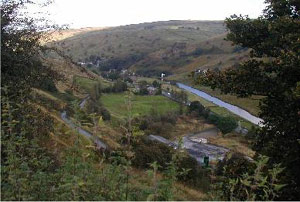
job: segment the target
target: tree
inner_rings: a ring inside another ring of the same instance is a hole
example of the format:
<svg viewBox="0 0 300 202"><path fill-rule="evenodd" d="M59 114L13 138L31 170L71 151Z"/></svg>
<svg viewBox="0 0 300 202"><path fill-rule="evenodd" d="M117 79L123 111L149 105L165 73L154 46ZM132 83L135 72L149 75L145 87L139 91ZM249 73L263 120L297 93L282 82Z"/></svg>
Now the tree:
<svg viewBox="0 0 300 202"><path fill-rule="evenodd" d="M257 136L255 140L254 147L256 151L270 157L268 164L281 163L286 168L283 177L281 178L282 182L288 184L284 189L282 194L278 199L291 200L296 200L300 198L300 178L297 176L300 169L300 145L298 141L300 138L300 98L297 94L297 86L299 86L300 76L300 1L296 0L266 0L267 6L262 16L256 19L251 19L246 16L239 16L235 15L227 18L225 22L229 32L226 39L233 42L233 44L246 48L250 48L250 59L234 68L230 68L220 72L209 71L206 76L202 76L197 80L201 83L209 85L213 88L218 88L227 93L232 93L242 97L249 96L255 94L264 95L267 97L261 101L260 107L261 111L260 116L264 121L264 126L257 130Z"/></svg>
<svg viewBox="0 0 300 202"><path fill-rule="evenodd" d="M47 37L46 32L55 27L51 26L45 26L45 21L42 19L34 19L27 16L22 18L20 11L27 4L31 1L17 1L3 0L1 6L1 80L2 78L1 87L6 86L14 89L9 92L12 93L17 94L24 90L28 90L32 87L37 87L41 85L44 80L55 79L59 78L58 73L53 70L50 66L43 63L42 55L48 49L41 44L42 39L46 40Z"/></svg>
<svg viewBox="0 0 300 202"><path fill-rule="evenodd" d="M127 84L120 79L119 79L114 83L113 87L113 91L116 92L123 92L127 90Z"/></svg>
<svg viewBox="0 0 300 202"><path fill-rule="evenodd" d="M1 110L1 181L1 199L6 200L47 200L52 193L51 188L56 180L52 175L55 171L54 158L39 144L42 140L45 142L49 141L49 133L53 131L53 120L45 114L35 105L30 102L30 92L32 87L39 87L48 88L48 90L55 90L53 83L59 76L52 68L44 63L43 54L47 48L41 44L41 40L52 26L43 26L43 20L33 19L26 15L22 17L20 11L26 4L32 2L24 0L5 0L1 2ZM41 85L43 81L47 81L45 85Z"/></svg>

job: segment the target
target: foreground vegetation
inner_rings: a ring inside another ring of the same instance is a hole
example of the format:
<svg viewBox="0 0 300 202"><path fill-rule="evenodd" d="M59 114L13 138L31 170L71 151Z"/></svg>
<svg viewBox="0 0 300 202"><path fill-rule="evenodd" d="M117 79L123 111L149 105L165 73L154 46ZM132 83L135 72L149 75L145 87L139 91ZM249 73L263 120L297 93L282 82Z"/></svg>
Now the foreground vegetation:
<svg viewBox="0 0 300 202"><path fill-rule="evenodd" d="M286 185L282 190L282 194L277 198L284 200L295 200L299 199L300 193L300 182L297 176L297 171L300 167L300 163L299 154L300 150L299 139L300 129L299 120L300 102L299 89L300 67L299 50L300 22L299 1L268 0L269 5L264 11L263 17L254 20L250 19L246 16L233 16L225 21L230 32L226 38L234 43L251 49L250 59L240 64L235 68L231 68L224 71L208 71L207 74L199 77L198 82L202 84L221 89L222 92L235 94L241 97L248 97L254 95L264 95L265 97L262 101L260 107L261 112L260 116L264 121L264 126L257 129L254 147L257 152L269 156L270 160L265 160L268 166L280 164L286 168L279 180Z"/></svg>

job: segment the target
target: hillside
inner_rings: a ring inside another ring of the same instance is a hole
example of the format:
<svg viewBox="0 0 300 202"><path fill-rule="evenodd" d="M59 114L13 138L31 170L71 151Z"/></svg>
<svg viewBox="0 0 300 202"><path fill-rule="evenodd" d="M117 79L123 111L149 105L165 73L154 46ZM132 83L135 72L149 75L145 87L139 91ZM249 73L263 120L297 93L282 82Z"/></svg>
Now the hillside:
<svg viewBox="0 0 300 202"><path fill-rule="evenodd" d="M158 76L163 71L169 74L180 74L192 71L204 65L208 68L222 68L227 67L241 60L245 57L242 48L231 46L230 42L224 40L226 30L222 21L177 21L167 21L148 23L144 23L117 27L105 28L89 28L74 30L66 30L61 33L60 37L54 36L55 41L52 44L62 49L66 54L71 56L75 61L80 62L101 71L106 71L110 69L130 69L144 76Z"/></svg>
<svg viewBox="0 0 300 202"><path fill-rule="evenodd" d="M125 58L131 56L141 57L155 51L166 48L178 43L191 44L195 44L226 32L222 21L166 21L164 22L158 22L137 24L103 29L104 30L91 30L89 29L73 30L70 35L70 31L63 31L61 36L55 44L60 46L62 48L77 61L82 61L89 60L91 56L94 57L100 57L101 60L108 60L114 58Z"/></svg>

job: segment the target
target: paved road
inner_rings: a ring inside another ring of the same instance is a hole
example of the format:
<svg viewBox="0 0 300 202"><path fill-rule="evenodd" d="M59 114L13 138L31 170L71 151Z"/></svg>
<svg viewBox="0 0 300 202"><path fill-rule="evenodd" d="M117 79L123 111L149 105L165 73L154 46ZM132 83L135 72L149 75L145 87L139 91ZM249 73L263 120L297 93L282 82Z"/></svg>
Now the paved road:
<svg viewBox="0 0 300 202"><path fill-rule="evenodd" d="M204 92L191 87L181 83L177 83L177 85L178 87L187 91L203 98L217 105L225 108L235 114L249 121L254 124L261 126L263 126L263 120L259 118L254 116L245 110L238 107L234 105L232 105L223 101Z"/></svg>
<svg viewBox="0 0 300 202"><path fill-rule="evenodd" d="M85 105L87 101L90 97L89 95L87 96L79 103L80 109L84 109L83 108Z"/></svg>
<svg viewBox="0 0 300 202"><path fill-rule="evenodd" d="M63 121L73 129L75 129L79 134L83 135L88 138L93 140L93 141L98 149L107 149L107 145L100 140L99 138L94 136L90 133L76 125L67 117L67 113L68 112L65 111L61 112L61 117ZM88 96L82 100L79 105L81 109L83 108L86 103L86 102L89 98L89 96Z"/></svg>

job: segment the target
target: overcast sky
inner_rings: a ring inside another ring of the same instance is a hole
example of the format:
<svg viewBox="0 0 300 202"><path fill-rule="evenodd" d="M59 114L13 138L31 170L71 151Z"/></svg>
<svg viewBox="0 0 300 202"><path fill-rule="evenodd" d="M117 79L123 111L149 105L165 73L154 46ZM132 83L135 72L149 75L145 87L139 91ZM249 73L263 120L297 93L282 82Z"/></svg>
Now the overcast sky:
<svg viewBox="0 0 300 202"><path fill-rule="evenodd" d="M69 24L70 28L94 27L114 26L156 21L175 20L223 20L233 14L239 14L248 15L252 18L255 18L259 16L264 8L264 0L55 0L52 5L48 6L47 10L51 15L51 19L58 24ZM35 9L29 8L30 11Z"/></svg>

